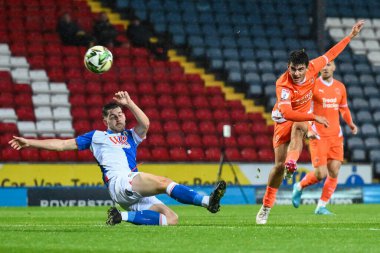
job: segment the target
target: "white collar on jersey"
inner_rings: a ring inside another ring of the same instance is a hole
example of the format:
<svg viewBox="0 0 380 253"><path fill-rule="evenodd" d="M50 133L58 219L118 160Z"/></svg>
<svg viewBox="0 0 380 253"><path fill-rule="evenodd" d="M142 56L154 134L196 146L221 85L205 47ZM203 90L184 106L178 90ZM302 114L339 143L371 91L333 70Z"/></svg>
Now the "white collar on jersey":
<svg viewBox="0 0 380 253"><path fill-rule="evenodd" d="M333 84L333 79L329 82L325 81L321 76L319 78L323 84L329 87Z"/></svg>
<svg viewBox="0 0 380 253"><path fill-rule="evenodd" d="M303 80L301 82L295 83L296 85L300 86L304 84L306 80L306 75Z"/></svg>
<svg viewBox="0 0 380 253"><path fill-rule="evenodd" d="M109 134L118 134L127 135L127 134L126 130L122 130L124 131L117 133L116 131L116 133L109 129L108 129L105 131Z"/></svg>

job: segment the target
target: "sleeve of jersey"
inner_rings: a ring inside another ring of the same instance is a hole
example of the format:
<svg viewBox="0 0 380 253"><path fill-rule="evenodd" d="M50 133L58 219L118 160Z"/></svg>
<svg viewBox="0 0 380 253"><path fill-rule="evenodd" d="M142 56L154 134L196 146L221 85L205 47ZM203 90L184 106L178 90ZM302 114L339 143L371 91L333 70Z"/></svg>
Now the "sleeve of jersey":
<svg viewBox="0 0 380 253"><path fill-rule="evenodd" d="M86 133L77 137L76 139L77 147L78 145L78 150L84 150L90 148L92 141L93 136L95 132L96 131L92 131L87 133Z"/></svg>
<svg viewBox="0 0 380 253"><path fill-rule="evenodd" d="M343 51L350 41L350 37L346 37L339 42L323 55L319 57L314 59L310 62L311 64L312 70L315 74L319 72L328 62L332 61Z"/></svg>
<svg viewBox="0 0 380 253"><path fill-rule="evenodd" d="M315 116L314 114L305 112L305 113L293 110L290 103L282 103L280 102L278 106L279 106L280 111L285 119L291 121L297 122L308 121L313 121L315 120Z"/></svg>
<svg viewBox="0 0 380 253"><path fill-rule="evenodd" d="M348 106L346 93L345 88L342 92L343 96L342 101L339 106L339 110L341 115L343 119L348 125L352 123L353 122L349 107Z"/></svg>
<svg viewBox="0 0 380 253"><path fill-rule="evenodd" d="M132 136L136 144L138 145L146 138L141 138L134 130L134 128L132 128L131 130L130 128L132 135Z"/></svg>

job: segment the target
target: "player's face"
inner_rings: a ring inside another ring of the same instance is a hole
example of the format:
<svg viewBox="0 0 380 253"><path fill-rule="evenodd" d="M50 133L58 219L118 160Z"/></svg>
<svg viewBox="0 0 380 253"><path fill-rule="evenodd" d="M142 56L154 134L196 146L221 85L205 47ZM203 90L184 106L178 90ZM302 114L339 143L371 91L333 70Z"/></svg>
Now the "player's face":
<svg viewBox="0 0 380 253"><path fill-rule="evenodd" d="M307 69L307 67L305 64L301 64L295 65L292 63L291 62L288 66L288 70L292 79L294 83L299 83L303 81L305 77Z"/></svg>
<svg viewBox="0 0 380 253"><path fill-rule="evenodd" d="M114 132L120 132L124 131L126 123L125 122L126 120L125 115L121 109L122 108L116 107L118 108L110 109L108 115L108 116L103 119L107 127Z"/></svg>
<svg viewBox="0 0 380 253"><path fill-rule="evenodd" d="M321 71L321 75L324 80L326 80L332 77L336 67L335 68L335 63L333 62L329 62Z"/></svg>

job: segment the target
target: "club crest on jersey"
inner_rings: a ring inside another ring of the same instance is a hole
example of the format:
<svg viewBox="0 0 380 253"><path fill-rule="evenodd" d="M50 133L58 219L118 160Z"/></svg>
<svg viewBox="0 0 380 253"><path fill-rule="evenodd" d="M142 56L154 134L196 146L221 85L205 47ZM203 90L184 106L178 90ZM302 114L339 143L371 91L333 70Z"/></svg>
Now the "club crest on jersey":
<svg viewBox="0 0 380 253"><path fill-rule="evenodd" d="M282 89L281 94L281 99L284 100L288 100L290 95L290 91L287 89Z"/></svg>
<svg viewBox="0 0 380 253"><path fill-rule="evenodd" d="M119 145L123 147L123 148L127 148L129 149L131 147L129 143L128 144L128 140L127 136L123 135L119 135L121 136L112 136L108 137L112 143L113 142L115 145Z"/></svg>

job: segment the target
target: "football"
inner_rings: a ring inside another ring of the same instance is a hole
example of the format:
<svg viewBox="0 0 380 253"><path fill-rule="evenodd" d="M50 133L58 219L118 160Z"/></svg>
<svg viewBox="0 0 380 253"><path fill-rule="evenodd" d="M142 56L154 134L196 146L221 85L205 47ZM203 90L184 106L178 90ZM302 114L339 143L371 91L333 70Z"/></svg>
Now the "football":
<svg viewBox="0 0 380 253"><path fill-rule="evenodd" d="M111 52L105 47L101 46L94 46L90 48L89 48L86 53L84 57L84 64L87 69L92 72L97 74L101 74L107 71L111 68L113 61L113 56Z"/></svg>

